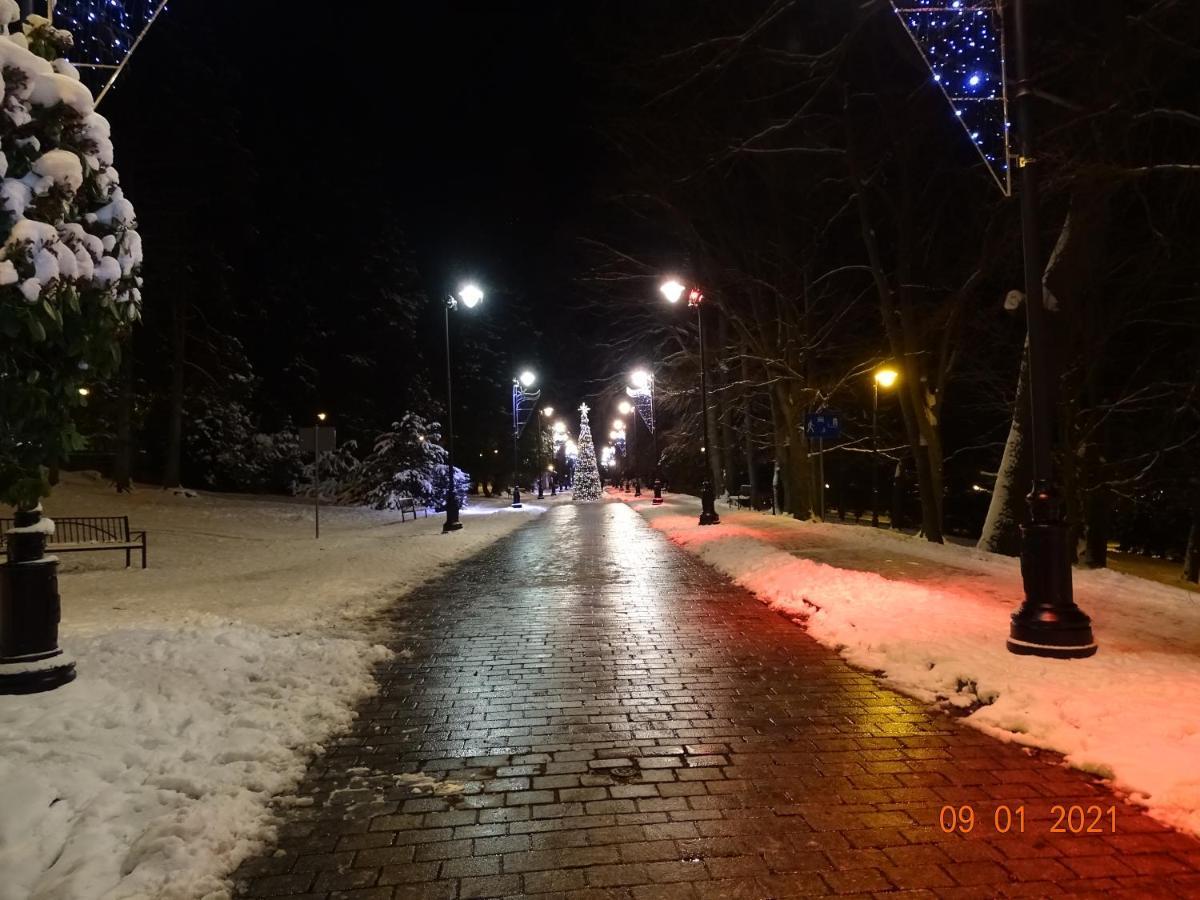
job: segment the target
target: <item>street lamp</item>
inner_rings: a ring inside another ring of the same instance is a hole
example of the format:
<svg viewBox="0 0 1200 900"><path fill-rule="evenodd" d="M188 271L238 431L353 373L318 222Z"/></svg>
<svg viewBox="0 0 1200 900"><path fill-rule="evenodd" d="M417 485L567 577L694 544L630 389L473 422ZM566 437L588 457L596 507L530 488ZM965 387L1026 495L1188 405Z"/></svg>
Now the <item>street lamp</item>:
<svg viewBox="0 0 1200 900"><path fill-rule="evenodd" d="M688 305L696 310L699 334L703 437L705 447L709 442L707 385L706 374L706 354L703 325L702 304L705 297L698 288L687 289L679 280L669 279L660 286L661 293L672 304L677 303L686 291L688 298ZM713 487L706 462L704 479L701 493L702 509L699 519L699 525L714 525L720 522L719 516L715 510Z"/></svg>
<svg viewBox="0 0 1200 900"><path fill-rule="evenodd" d="M633 407L628 401L622 400L618 405L618 412L622 415L628 415L632 411Z"/></svg>
<svg viewBox="0 0 1200 900"><path fill-rule="evenodd" d="M1067 528L1062 500L1055 487L1052 454L1056 400L1056 377L1043 292L1043 277L1037 217L1039 155L1034 146L1033 100L1036 94L1030 79L1025 0L1013 2L1015 121L1019 142L1018 164L1024 265L1030 392L1033 484L1027 499L1031 521L1021 528L1021 567L1025 596L1020 608L1012 617L1007 648L1011 653L1056 658L1080 658L1092 656L1097 649L1089 617L1074 603Z"/></svg>
<svg viewBox="0 0 1200 900"><path fill-rule="evenodd" d="M539 500L544 499L544 481L548 477L543 470L542 463L543 441L546 426L539 424L537 439L538 474L537 483L538 492L537 496ZM540 415L546 419L553 415L554 409L551 405L540 408ZM550 466L548 471L553 472L553 466ZM552 484L552 495L555 493Z"/></svg>
<svg viewBox="0 0 1200 900"><path fill-rule="evenodd" d="M895 384L898 378L898 372L886 367L875 371L873 379L872 442L872 527L878 527L879 481L878 418L879 394L880 388L889 389Z"/></svg>
<svg viewBox="0 0 1200 900"><path fill-rule="evenodd" d="M652 374L644 369L639 368L630 373L630 386L626 388L626 393L638 402L638 413L645 421L651 433L652 441L654 489L653 505L661 505L663 501L662 494L662 482L657 444L657 434L654 403L654 379Z"/></svg>
<svg viewBox="0 0 1200 900"><path fill-rule="evenodd" d="M526 368L513 381L513 494L512 507L517 509L522 507L519 486L519 463L518 446L519 438L525 424L521 417L529 411L525 407L526 403L535 404L540 395L540 391L531 390L537 379L535 373Z"/></svg>
<svg viewBox="0 0 1200 900"><path fill-rule="evenodd" d="M447 387L447 424L446 433L447 467L446 519L443 525L443 534L461 529L462 525L459 519L459 504L455 485L453 457L452 376L449 311L455 310L460 300L468 309L472 309L482 301L484 295L480 288L472 283L467 283L460 288L457 297L452 294L446 298L444 309ZM319 418L325 418L322 413Z"/></svg>

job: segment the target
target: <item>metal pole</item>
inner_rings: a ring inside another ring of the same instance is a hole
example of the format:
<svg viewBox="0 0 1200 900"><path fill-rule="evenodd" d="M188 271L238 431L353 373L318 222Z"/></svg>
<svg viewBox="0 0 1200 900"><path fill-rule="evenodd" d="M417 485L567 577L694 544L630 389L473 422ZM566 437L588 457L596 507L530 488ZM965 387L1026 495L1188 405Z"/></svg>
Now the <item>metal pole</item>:
<svg viewBox="0 0 1200 900"><path fill-rule="evenodd" d="M654 492L652 505L661 505L663 501L662 492L663 486L657 440L657 421L655 417L654 400L654 378L652 374L649 379L650 427L652 438L652 449L654 456L653 484Z"/></svg>
<svg viewBox="0 0 1200 900"><path fill-rule="evenodd" d="M513 481L512 508L518 508L522 507L519 488L518 459L518 427L519 405L522 391L519 385L514 381L513 396Z"/></svg>
<svg viewBox="0 0 1200 900"><path fill-rule="evenodd" d="M699 525L708 525L719 524L719 517L715 510L713 485L710 479L709 464L713 451L709 440L707 387L706 374L707 369L702 308L702 299L696 303L700 349L700 363L704 449L705 455L704 463L705 469L701 495L702 509L699 520Z"/></svg>
<svg viewBox="0 0 1200 900"><path fill-rule="evenodd" d="M878 504L879 482L878 472L879 464L878 437L878 410L879 388L878 381L874 380L874 387L872 426L872 519L871 523L873 527L878 527Z"/></svg>
<svg viewBox="0 0 1200 900"><path fill-rule="evenodd" d="M545 467L543 461L543 450L544 428L541 411L539 410L537 437L537 496L539 500L544 499L544 488L543 481L545 473Z"/></svg>
<svg viewBox="0 0 1200 900"><path fill-rule="evenodd" d="M819 463L818 467L819 487L819 501L820 517L823 522L825 518L825 490L823 437L818 438L818 445Z"/></svg>
<svg viewBox="0 0 1200 900"><path fill-rule="evenodd" d="M446 416L447 420L446 439L447 465L446 519L443 525L443 533L462 529L462 525L459 519L459 506L454 478L453 450L454 432L452 412L452 374L449 312L455 304L453 297L449 297L444 305L444 324L447 396Z"/></svg>
<svg viewBox="0 0 1200 900"><path fill-rule="evenodd" d="M1015 60L1015 118L1019 140L1018 166L1024 259L1033 459L1033 487L1027 498L1031 522L1022 527L1021 565L1025 594L1021 608L1013 615L1007 648L1014 653L1063 658L1087 657L1097 652L1089 618L1073 603L1072 577L1063 504L1053 482L1052 453L1056 391L1042 281L1042 265L1039 247L1037 162L1034 137L1033 95L1030 79L1025 0L1012 2Z"/></svg>
<svg viewBox="0 0 1200 900"><path fill-rule="evenodd" d="M319 539L320 490L319 458L320 448L319 436L320 420L318 419L315 424L314 431L314 473L315 477L314 494L315 534L315 538Z"/></svg>

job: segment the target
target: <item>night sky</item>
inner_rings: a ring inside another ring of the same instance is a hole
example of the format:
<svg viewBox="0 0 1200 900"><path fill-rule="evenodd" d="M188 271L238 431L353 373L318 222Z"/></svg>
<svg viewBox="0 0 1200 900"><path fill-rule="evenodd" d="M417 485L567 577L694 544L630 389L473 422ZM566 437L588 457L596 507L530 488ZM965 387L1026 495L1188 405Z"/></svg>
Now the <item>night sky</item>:
<svg viewBox="0 0 1200 900"><path fill-rule="evenodd" d="M292 14L254 22L245 4L224 0L176 0L160 20L102 111L112 119L125 186L138 205L149 254L155 243L154 203L179 188L180 176L195 167L230 167L234 185L244 171L252 176L249 197L231 198L232 228L243 232L246 266L261 265L265 254L289 266L287 244L299 245L299 259L312 260L315 248L304 248L306 219L341 217L349 233L366 238L386 217L400 224L430 299L430 342L441 340L434 299L471 277L487 291L486 314L497 318L518 305L543 332L511 341L510 364L537 366L553 403L575 403L591 391L591 342L576 310L578 240L596 200L598 180L606 164L603 140L591 123L599 94L592 12L562 2L378 4L318 20ZM242 149L210 148L195 132L213 106L234 117ZM324 262L328 268L354 267L354 237ZM238 191L218 184L215 193Z"/></svg>

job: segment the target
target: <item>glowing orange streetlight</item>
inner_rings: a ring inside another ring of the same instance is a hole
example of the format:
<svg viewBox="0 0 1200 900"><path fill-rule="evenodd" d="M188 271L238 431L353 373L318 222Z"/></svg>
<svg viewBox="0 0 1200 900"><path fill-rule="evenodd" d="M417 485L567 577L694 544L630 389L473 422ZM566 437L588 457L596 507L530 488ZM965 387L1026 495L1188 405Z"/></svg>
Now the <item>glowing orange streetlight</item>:
<svg viewBox="0 0 1200 900"><path fill-rule="evenodd" d="M888 367L884 367L875 371L873 379L874 392L872 422L872 527L878 527L879 485L878 416L879 392L880 388L889 389L893 387L898 380L899 374L896 370Z"/></svg>

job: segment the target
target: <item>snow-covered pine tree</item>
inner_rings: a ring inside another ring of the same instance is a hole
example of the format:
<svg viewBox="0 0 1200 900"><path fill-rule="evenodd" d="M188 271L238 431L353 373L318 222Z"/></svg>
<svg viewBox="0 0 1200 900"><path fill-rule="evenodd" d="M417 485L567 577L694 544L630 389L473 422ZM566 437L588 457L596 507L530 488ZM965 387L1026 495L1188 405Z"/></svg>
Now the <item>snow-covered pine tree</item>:
<svg viewBox="0 0 1200 900"><path fill-rule="evenodd" d="M574 475L573 500L594 501L601 498L601 487L594 445L588 420L588 407L583 403L580 408L581 415L577 457Z"/></svg>
<svg viewBox="0 0 1200 900"><path fill-rule="evenodd" d="M140 317L141 240L135 229L134 207L123 196L115 167L108 122L93 110L93 97L69 62L61 58L72 42L71 35L32 15L19 33L9 33L9 26L19 18L19 6L12 0L0 0L0 251L0 453L0 500L31 510L49 490L44 467L51 460L82 445L71 414L84 399L79 390L113 372L119 362L121 338Z"/></svg>
<svg viewBox="0 0 1200 900"><path fill-rule="evenodd" d="M441 445L440 425L413 413L406 413L390 430L377 437L373 449L347 476L347 482L338 498L344 502L369 505L379 509L396 509L403 498L411 498L439 510L443 509L447 490L447 452ZM461 507L465 505L471 476L456 467L454 471L455 485Z"/></svg>

